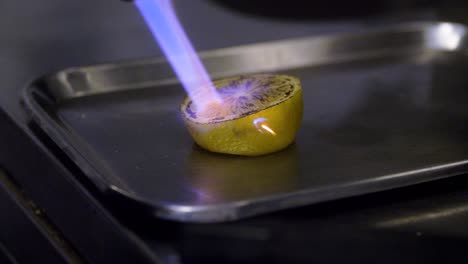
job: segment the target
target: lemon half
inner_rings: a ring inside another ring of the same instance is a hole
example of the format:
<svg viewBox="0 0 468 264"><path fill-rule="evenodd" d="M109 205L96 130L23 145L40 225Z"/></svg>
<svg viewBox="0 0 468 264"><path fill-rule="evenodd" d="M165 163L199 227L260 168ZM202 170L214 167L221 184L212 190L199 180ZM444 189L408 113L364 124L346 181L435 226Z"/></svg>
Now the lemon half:
<svg viewBox="0 0 468 264"><path fill-rule="evenodd" d="M238 155L255 156L271 153L283 149L292 143L301 124L303 111L302 88L299 79L289 75L257 74L232 77L214 81L215 86L222 99L222 104L215 104L205 107L205 111L198 111L189 97L185 98L180 109L184 120L191 135L197 144L203 148L213 152Z"/></svg>

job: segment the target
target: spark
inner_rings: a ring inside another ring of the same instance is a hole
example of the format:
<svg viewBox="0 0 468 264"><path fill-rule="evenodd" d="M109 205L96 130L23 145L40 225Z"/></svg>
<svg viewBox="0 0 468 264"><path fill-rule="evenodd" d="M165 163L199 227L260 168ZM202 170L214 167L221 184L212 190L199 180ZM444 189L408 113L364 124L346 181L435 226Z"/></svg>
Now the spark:
<svg viewBox="0 0 468 264"><path fill-rule="evenodd" d="M262 124L261 127L268 132L274 136L276 136L276 132L274 132L271 128L264 124Z"/></svg>

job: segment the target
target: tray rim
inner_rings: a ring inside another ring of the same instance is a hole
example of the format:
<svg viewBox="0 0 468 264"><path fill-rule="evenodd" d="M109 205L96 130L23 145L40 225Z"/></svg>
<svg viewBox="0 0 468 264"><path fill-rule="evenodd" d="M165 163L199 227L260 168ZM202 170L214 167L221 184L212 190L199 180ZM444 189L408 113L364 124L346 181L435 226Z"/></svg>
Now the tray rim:
<svg viewBox="0 0 468 264"><path fill-rule="evenodd" d="M164 58L152 58L148 59L130 60L77 67L69 67L41 77L28 84L23 90L21 100L23 108L30 120L38 125L45 133L84 173L102 192L118 199L122 198L142 206L154 216L166 219L185 222L201 222L208 223L230 221L255 215L289 208L293 208L321 202L334 200L407 186L461 174L466 172L468 168L468 159L461 161L393 174L384 175L347 184L332 185L313 190L306 189L292 193L262 197L252 202L248 200L209 205L175 205L158 202L150 201L126 191L110 182L99 171L74 145L59 125L48 115L46 111L34 98L38 84L48 78L60 80L65 75L77 70L118 68L127 65L144 65L148 63L168 63ZM467 25L442 21L430 21L426 22L411 22L388 26L356 33L338 33L257 43L205 51L198 53L202 60L218 56L225 53L234 53L242 50L271 44L286 43L299 40L303 41L314 40L322 38L331 38L368 35L387 31L408 30L422 28L426 29L443 24L449 24L466 29ZM353 190L352 186L367 184L371 190L365 192ZM335 190L332 198L328 198L320 193L326 193L331 189ZM416 179L410 182L401 182L401 178L405 178L411 175ZM268 208L268 204L280 202L274 209ZM164 85L175 80L161 82L160 85ZM386 186L380 186L383 179ZM466 169L460 170L465 165Z"/></svg>
<svg viewBox="0 0 468 264"><path fill-rule="evenodd" d="M367 29L362 29L356 32L351 32L323 34L317 35L260 42L216 49L197 52L201 60L205 61L222 56L231 55L241 55L246 52L259 52L263 49L267 48L280 49L285 44L299 46L305 43L315 42L314 44L321 46L328 45L337 39L348 38L358 38L377 34L390 33L399 33L415 31L426 34L432 29L445 24L462 29L464 36L468 34L468 25L446 21L416 21L414 22L406 22L394 24L372 26ZM44 75L41 79L52 86L59 84L63 88L72 89L66 80L68 75L83 72L110 70L119 69L123 66L128 67L132 67L151 64L154 65L169 65L168 61L163 57L155 57L153 58L143 58L132 60L125 60L89 65L69 67ZM220 74L216 68L210 69L205 65L212 79L238 74L251 73L251 71L244 72L238 69L229 73L224 70ZM363 51L365 52L353 51L353 55L348 58L331 59L326 57L327 63L337 63L346 60L351 60L357 57L373 56L375 52ZM141 86L157 86L175 84L180 83L174 75L173 77L161 79L155 82L141 84ZM295 68L314 65L314 64L323 65L323 58L306 65L290 65L265 69L271 73L271 71ZM96 94L88 94L80 92L73 93L73 98ZM125 90L125 86L121 87L119 85L115 91ZM439 47L439 49L433 48L428 48L432 50L446 50ZM24 99L25 93L22 94Z"/></svg>

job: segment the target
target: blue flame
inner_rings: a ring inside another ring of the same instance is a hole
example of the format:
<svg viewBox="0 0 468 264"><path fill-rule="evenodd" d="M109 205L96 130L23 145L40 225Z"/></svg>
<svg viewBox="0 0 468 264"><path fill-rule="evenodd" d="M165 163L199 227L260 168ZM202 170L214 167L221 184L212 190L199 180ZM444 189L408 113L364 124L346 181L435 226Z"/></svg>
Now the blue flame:
<svg viewBox="0 0 468 264"><path fill-rule="evenodd" d="M147 24L182 84L198 110L203 110L204 107L214 102L220 103L221 99L212 83L208 74L196 53L180 24L175 14L170 0L136 0L135 3L145 20Z"/></svg>

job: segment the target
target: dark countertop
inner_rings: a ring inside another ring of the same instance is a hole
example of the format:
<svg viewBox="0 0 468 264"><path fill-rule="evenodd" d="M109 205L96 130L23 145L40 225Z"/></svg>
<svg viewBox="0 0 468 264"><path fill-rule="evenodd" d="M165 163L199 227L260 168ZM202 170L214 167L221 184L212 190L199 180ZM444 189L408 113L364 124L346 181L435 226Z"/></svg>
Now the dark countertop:
<svg viewBox="0 0 468 264"><path fill-rule="evenodd" d="M146 223L120 215L127 226L143 239L148 247L165 256L167 262L177 263L181 259L186 263L214 261L225 263L243 261L259 262L310 261L382 262L386 263L403 262L441 262L463 257L468 238L466 223L468 216L468 182L465 175L407 188L296 209L240 221L235 223L211 225L183 225L164 222ZM67 2L56 0L37 1L7 1L0 4L0 104L20 126L25 127L26 122L19 103L19 97L25 84L40 75L67 67L152 56L162 56L136 10L126 2L86 0L75 2ZM377 22L364 19L345 22L313 22L301 21L289 22L255 18L232 12L202 0L179 1L176 4L179 16L198 51L255 42L303 36L322 33L348 31L373 25ZM403 17L432 17L432 12L422 12L416 16L408 15Z"/></svg>

